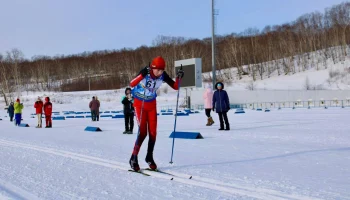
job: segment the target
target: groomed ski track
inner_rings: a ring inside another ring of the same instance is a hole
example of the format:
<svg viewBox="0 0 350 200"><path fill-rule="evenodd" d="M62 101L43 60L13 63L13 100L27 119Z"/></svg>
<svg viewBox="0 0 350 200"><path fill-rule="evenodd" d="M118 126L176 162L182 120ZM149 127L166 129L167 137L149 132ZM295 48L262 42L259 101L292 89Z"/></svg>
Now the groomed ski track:
<svg viewBox="0 0 350 200"><path fill-rule="evenodd" d="M296 200L319 200L316 198L295 194L287 194L274 190L243 186L236 184L230 184L217 180L203 177L195 176L190 179L188 178L192 175L180 173L173 171L165 170L165 172L169 172L175 176L158 173L159 172L145 171L152 176L151 177L147 177L137 174L134 176L140 176L140 178L155 178L163 179L189 185L201 187L208 189L217 191L232 195L240 195L258 199L279 200L285 199ZM13 148L32 150L43 153L72 159L87 163L124 171L128 173L129 166L125 163L116 162L114 161L67 151L56 149L33 145L8 140L0 139L0 145ZM0 187L12 196L17 197L20 199L24 199L28 198L37 200L38 198L28 192L10 184L5 183L0 179ZM169 179L173 178L173 180Z"/></svg>

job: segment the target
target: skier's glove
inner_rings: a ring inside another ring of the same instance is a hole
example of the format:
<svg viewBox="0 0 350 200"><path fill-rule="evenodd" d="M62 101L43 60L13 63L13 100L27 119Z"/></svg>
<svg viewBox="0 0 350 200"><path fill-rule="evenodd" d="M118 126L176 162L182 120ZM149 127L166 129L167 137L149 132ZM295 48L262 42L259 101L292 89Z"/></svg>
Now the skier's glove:
<svg viewBox="0 0 350 200"><path fill-rule="evenodd" d="M179 69L177 73L177 77L182 79L184 75L184 71L180 69Z"/></svg>
<svg viewBox="0 0 350 200"><path fill-rule="evenodd" d="M144 77L146 76L150 73L150 69L149 66L144 67L141 71L141 75Z"/></svg>

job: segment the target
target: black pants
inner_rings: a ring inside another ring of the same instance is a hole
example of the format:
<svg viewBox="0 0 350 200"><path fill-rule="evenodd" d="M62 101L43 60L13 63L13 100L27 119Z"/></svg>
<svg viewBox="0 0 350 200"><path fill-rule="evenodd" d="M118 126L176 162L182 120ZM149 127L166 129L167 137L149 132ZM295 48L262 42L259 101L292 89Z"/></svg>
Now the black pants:
<svg viewBox="0 0 350 200"><path fill-rule="evenodd" d="M212 109L205 109L205 113L208 118L212 116L210 114Z"/></svg>
<svg viewBox="0 0 350 200"><path fill-rule="evenodd" d="M10 115L9 118L10 116L10 120L12 123L14 116L14 115Z"/></svg>
<svg viewBox="0 0 350 200"><path fill-rule="evenodd" d="M91 115L92 121L96 121L97 113L97 111L95 110L91 110Z"/></svg>
<svg viewBox="0 0 350 200"><path fill-rule="evenodd" d="M225 122L226 128L229 128L229 122L227 116L227 112L218 112L220 123L220 128L223 129L224 129L224 124Z"/></svg>
<svg viewBox="0 0 350 200"><path fill-rule="evenodd" d="M125 125L125 130L128 131L133 131L134 123L134 113L124 113Z"/></svg>

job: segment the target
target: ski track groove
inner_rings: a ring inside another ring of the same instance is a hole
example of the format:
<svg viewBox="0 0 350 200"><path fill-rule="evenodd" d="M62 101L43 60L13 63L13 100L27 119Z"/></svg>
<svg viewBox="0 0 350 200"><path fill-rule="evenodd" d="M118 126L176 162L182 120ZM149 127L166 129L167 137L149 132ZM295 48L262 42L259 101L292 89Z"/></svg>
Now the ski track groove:
<svg viewBox="0 0 350 200"><path fill-rule="evenodd" d="M251 197L259 199L276 200L288 199L295 200L293 199L304 200L320 200L317 198L304 196L297 194L286 194L276 190L242 186L235 184L227 183L223 182L213 179L196 176L192 177L192 179L189 179L190 175L175 172L166 170L165 172L172 173L174 176L163 174L156 172L149 171L145 172L153 176L154 177L168 180L172 177L174 177L173 181L185 184L190 185L201 187L226 193L235 195L239 195ZM41 152L73 159L88 163L106 167L126 171L131 168L126 164L114 161L86 155L76 153L62 150L44 147L37 146L28 144L16 142L0 139L0 145L33 150Z"/></svg>
<svg viewBox="0 0 350 200"><path fill-rule="evenodd" d="M18 187L1 179L0 180L0 190L5 191L8 195L9 193L10 199L12 199L29 200L39 200L39 198L29 192ZM1 196L0 194L0 198L1 200Z"/></svg>

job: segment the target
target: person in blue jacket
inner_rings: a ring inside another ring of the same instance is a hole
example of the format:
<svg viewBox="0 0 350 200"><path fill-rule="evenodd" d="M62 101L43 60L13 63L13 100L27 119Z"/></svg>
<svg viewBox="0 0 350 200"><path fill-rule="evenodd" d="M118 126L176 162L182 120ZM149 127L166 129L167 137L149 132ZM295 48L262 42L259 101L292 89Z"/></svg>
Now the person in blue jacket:
<svg viewBox="0 0 350 200"><path fill-rule="evenodd" d="M227 93L224 89L224 84L221 82L217 82L215 86L216 91L214 93L212 103L213 104L212 109L218 113L220 122L220 129L218 130L230 130L230 125L227 117L227 113L230 109L230 105L229 98ZM226 128L224 128L224 122L226 126Z"/></svg>

